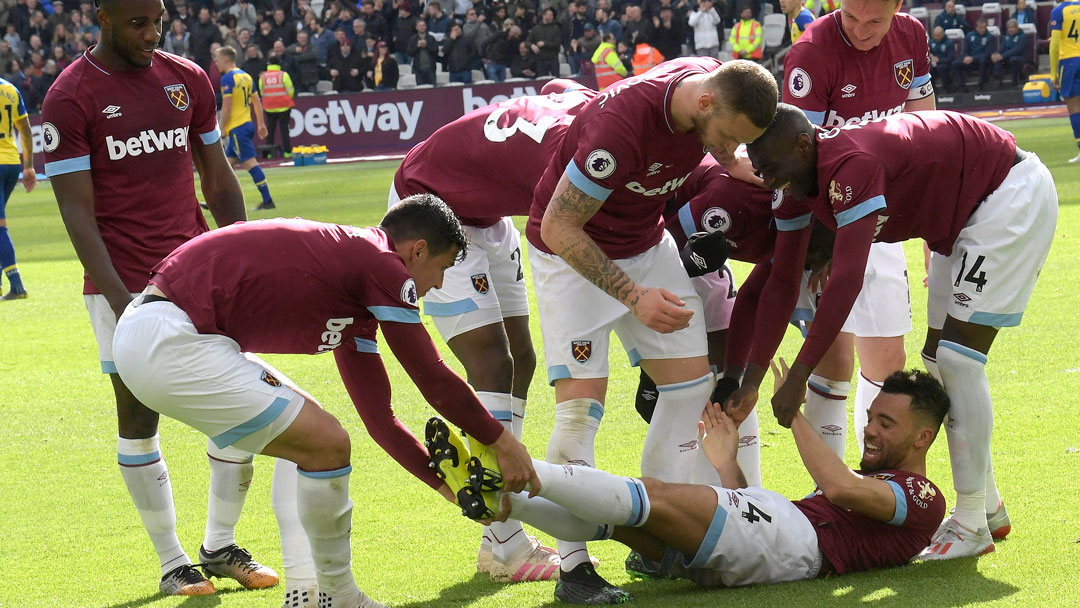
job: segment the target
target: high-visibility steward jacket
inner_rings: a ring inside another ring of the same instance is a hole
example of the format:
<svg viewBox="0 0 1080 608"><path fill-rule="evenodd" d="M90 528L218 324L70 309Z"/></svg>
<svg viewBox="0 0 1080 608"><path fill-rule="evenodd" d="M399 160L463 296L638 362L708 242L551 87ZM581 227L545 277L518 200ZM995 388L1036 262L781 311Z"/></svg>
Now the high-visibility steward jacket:
<svg viewBox="0 0 1080 608"><path fill-rule="evenodd" d="M814 14L819 16L827 14L838 9L840 5L840 0L805 0L805 7ZM817 7L820 2L820 13L818 12Z"/></svg>
<svg viewBox="0 0 1080 608"><path fill-rule="evenodd" d="M595 51L592 57L592 61L595 66L595 73L598 83L599 90L602 90L626 76L627 71L625 66L619 58L614 44L610 43L601 43Z"/></svg>
<svg viewBox="0 0 1080 608"><path fill-rule="evenodd" d="M640 43L636 45L634 54L632 58L632 63L635 75L641 75L661 63L665 60L664 56L656 49L647 43Z"/></svg>
<svg viewBox="0 0 1080 608"><path fill-rule="evenodd" d="M749 57L755 59L762 59L763 49L763 27L754 19L741 20L733 27L730 37L733 52L738 56Z"/></svg>
<svg viewBox="0 0 1080 608"><path fill-rule="evenodd" d="M271 64L260 76L260 92L264 109L270 113L287 111L295 105L293 98L294 88L289 74L281 70L280 66Z"/></svg>

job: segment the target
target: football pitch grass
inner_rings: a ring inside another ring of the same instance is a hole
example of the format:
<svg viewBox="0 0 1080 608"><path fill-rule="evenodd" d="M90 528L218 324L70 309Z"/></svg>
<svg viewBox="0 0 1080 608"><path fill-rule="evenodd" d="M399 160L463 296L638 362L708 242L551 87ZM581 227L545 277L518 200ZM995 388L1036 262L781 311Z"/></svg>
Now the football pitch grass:
<svg viewBox="0 0 1080 608"><path fill-rule="evenodd" d="M114 401L108 380L99 372L96 347L81 296L82 274L46 181L29 196L19 186L6 210L29 300L0 303L0 389L4 413L0 427L0 608L280 606L284 587L250 593L231 580L216 579L218 594L200 598L171 598L158 595L159 564L117 470ZM637 606L811 606L928 607L973 605L1080 606L1080 332L1080 168L1064 162L1076 153L1064 118L1001 123L1016 133L1020 146L1038 153L1056 175L1061 207L1055 242L1021 327L1003 330L991 352L987 368L995 407L993 454L999 486L1012 518L1013 534L988 556L764 587L702 590L687 582L632 582L622 570L626 547L610 541L589 544L604 576L635 594ZM553 582L496 585L474 569L481 528L400 467L369 438L338 377L332 356L267 356L268 360L308 391L341 421L352 437L353 569L358 583L370 596L396 607L533 607L553 604ZM381 218L395 162L268 170L277 215L370 226ZM189 555L196 558L205 525L208 479L204 435L163 417L160 432L176 500L179 536ZM637 377L617 343L611 349L611 377L604 421L596 441L597 467L619 474L636 475L646 428L633 408ZM760 400L764 486L795 499L813 489L789 432L777 425L768 408L769 379ZM270 501L272 459L260 457L236 538L258 559L282 573L280 547ZM530 392L524 440L533 456L542 458L553 421L554 392L548 387L534 301L532 327L539 361ZM384 345L396 415L419 436L432 411ZM908 365L918 365L926 314L920 243L907 243L915 331L907 337ZM952 504L955 498L944 436L929 450L928 473ZM780 353L791 360L801 342L791 329ZM251 208L259 199L250 179L240 176ZM846 462L859 461L851 437ZM438 348L461 370L437 335Z"/></svg>

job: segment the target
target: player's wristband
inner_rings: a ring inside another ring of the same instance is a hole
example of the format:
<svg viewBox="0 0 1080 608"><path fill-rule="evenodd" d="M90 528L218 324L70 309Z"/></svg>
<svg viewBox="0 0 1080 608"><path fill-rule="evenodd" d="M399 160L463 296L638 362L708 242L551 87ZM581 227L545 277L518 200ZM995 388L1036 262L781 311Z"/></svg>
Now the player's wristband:
<svg viewBox="0 0 1080 608"><path fill-rule="evenodd" d="M711 233L703 232L697 232L690 236L680 255L687 273L691 278L701 276L720 269L728 259L730 245L722 233L718 232Z"/></svg>

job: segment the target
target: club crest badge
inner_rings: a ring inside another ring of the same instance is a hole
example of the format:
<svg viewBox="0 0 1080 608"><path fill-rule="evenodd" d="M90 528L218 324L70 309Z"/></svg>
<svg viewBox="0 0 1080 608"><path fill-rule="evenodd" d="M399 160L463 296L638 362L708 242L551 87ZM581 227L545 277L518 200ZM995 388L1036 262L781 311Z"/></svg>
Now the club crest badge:
<svg viewBox="0 0 1080 608"><path fill-rule="evenodd" d="M471 276L472 285L477 292L481 294L487 294L489 290L488 276L484 273L480 273Z"/></svg>
<svg viewBox="0 0 1080 608"><path fill-rule="evenodd" d="M910 89L913 82L914 73L913 70L913 59L907 59L896 63L893 67L895 79L898 85L905 90Z"/></svg>
<svg viewBox="0 0 1080 608"><path fill-rule="evenodd" d="M281 383L276 377L267 371L263 370L261 374L261 380L265 383L273 387L280 387Z"/></svg>
<svg viewBox="0 0 1080 608"><path fill-rule="evenodd" d="M180 111L185 111L189 106L190 100L186 84L175 84L164 87L165 92L170 102Z"/></svg>
<svg viewBox="0 0 1080 608"><path fill-rule="evenodd" d="M584 363L588 362L591 356L591 340L575 340L571 342L571 353L574 359L580 363Z"/></svg>

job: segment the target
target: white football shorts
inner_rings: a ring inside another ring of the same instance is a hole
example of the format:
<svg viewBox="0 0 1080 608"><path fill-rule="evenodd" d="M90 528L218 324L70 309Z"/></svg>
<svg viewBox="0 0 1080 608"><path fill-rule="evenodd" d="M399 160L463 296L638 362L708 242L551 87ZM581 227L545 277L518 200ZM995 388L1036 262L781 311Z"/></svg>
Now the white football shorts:
<svg viewBox="0 0 1080 608"><path fill-rule="evenodd" d="M977 207L959 234L950 256L933 253L929 273L928 326L941 330L947 315L962 321L995 327L1018 326L1050 248L1056 226L1058 211L1058 196L1051 173L1033 152L1029 157L1013 167L999 187Z"/></svg>
<svg viewBox="0 0 1080 608"><path fill-rule="evenodd" d="M126 310L117 325L113 346L116 367L125 384L139 401L161 414L180 421L205 433L218 448L231 447L258 454L291 424L302 408L305 398L290 387L294 386L291 380L254 355L241 352L238 343L225 335L199 333L186 313L170 301L143 304L138 297Z"/></svg>
<svg viewBox="0 0 1080 608"><path fill-rule="evenodd" d="M685 271L673 239L666 231L661 242L637 256L612 261L637 284L644 287L663 287L678 296L694 313L687 328L668 334L661 334L641 324L624 305L587 280L558 256L535 250L529 256L538 305L549 383L565 378L603 378L608 376L608 351L611 331L615 331L627 352L631 364L636 365L643 359L687 358L708 355L702 302Z"/></svg>
<svg viewBox="0 0 1080 608"><path fill-rule="evenodd" d="M89 314L92 327L98 347L99 358L102 373L109 374L117 373L113 357L113 342L116 323L116 316L104 295L100 294L84 294L84 302ZM137 293L131 293L132 298L141 295Z"/></svg>

